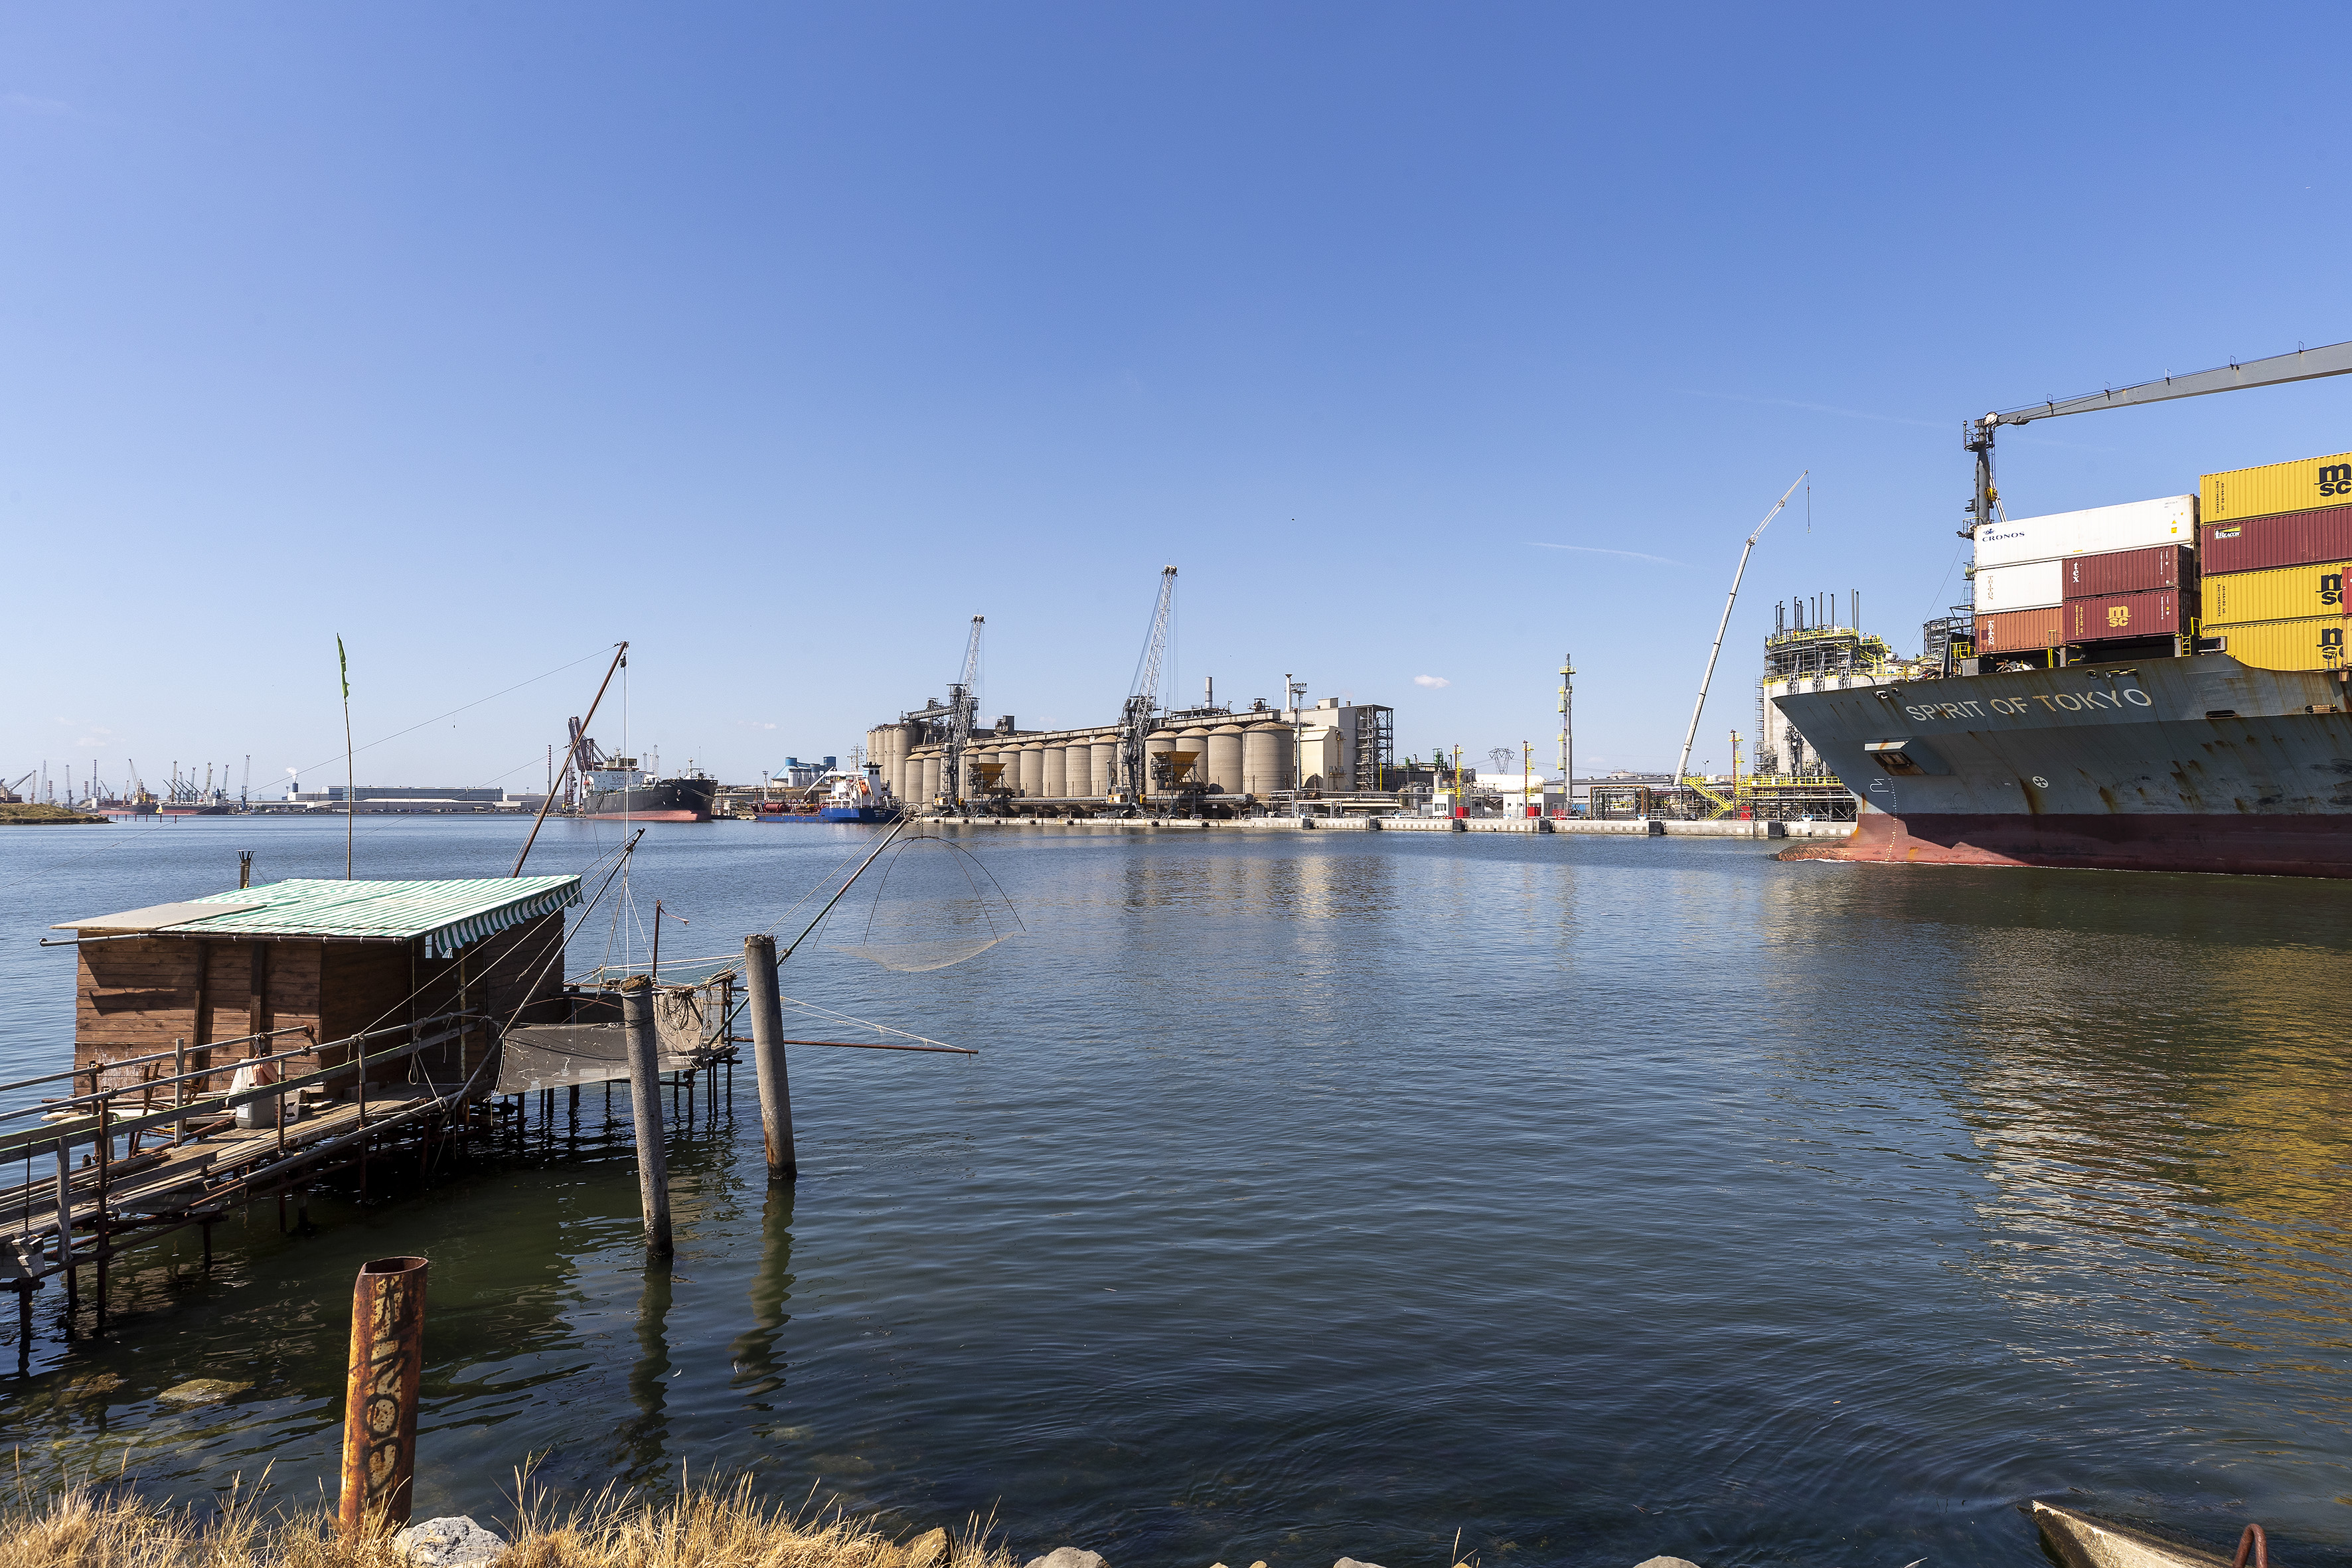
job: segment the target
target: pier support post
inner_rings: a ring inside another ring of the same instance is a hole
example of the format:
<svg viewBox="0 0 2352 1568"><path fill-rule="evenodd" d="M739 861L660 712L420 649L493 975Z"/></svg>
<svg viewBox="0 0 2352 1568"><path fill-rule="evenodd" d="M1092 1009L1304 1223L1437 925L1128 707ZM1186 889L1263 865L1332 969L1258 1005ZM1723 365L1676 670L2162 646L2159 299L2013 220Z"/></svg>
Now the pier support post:
<svg viewBox="0 0 2352 1568"><path fill-rule="evenodd" d="M744 969L753 1038L755 1070L770 1181L796 1181L796 1152L784 1049L775 944L772 935L756 934L746 938Z"/></svg>
<svg viewBox="0 0 2352 1568"><path fill-rule="evenodd" d="M354 1287L342 1452L339 1528L347 1538L367 1531L389 1532L410 1520L428 1259L414 1256L373 1259L362 1267Z"/></svg>
<svg viewBox="0 0 2352 1568"><path fill-rule="evenodd" d="M649 978L639 976L623 984L621 996L629 1068L633 1128L648 1255L667 1259L673 1251L668 1198L654 994Z"/></svg>
<svg viewBox="0 0 2352 1568"><path fill-rule="evenodd" d="M56 1186L57 1230L58 1241L58 1267L63 1276L69 1322L78 1307L78 1294L73 1241L70 1152L65 1137L61 1132L56 1152Z"/></svg>

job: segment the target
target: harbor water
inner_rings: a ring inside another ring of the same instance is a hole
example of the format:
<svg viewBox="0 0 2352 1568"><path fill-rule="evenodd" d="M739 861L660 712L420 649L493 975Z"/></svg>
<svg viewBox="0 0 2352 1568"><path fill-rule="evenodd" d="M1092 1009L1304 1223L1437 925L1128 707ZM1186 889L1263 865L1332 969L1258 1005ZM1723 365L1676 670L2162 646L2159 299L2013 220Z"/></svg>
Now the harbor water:
<svg viewBox="0 0 2352 1568"><path fill-rule="evenodd" d="M778 1500L817 1498L912 1529L988 1515L1024 1556L1069 1542L1139 1564L1629 1564L1664 1552L1706 1563L2029 1564L2040 1557L2015 1502L2038 1494L2226 1545L2252 1517L2297 1568L2352 1562L2352 1397L2342 957L2352 885L2216 877L1777 862L1766 842L1507 835L1147 835L1049 828L984 832L891 856L784 969L787 994L980 1051L978 1058L796 1047L797 1188L767 1186L751 1076L669 1132L679 1255L666 1273L645 1268L624 1094L531 1116L523 1139L420 1181L396 1169L312 1200L315 1235L281 1235L274 1204L220 1226L209 1275L193 1232L114 1269L102 1333L88 1309L68 1338L57 1289L39 1293L29 1375L0 1344L0 1440L27 1474L130 1475L156 1495L200 1501L239 1477L300 1501L333 1486L351 1279L363 1259L409 1252L432 1258L416 1510L498 1515L521 1466L562 1492L743 1471ZM259 880L342 873L341 823L228 818L0 834L0 1079L66 1065L74 954L35 945L54 921L222 891L250 848ZM577 966L635 952L660 897L664 962L737 952L879 828L659 824L573 943ZM1026 932L950 967L907 973L844 952L875 926L920 933L944 868L975 891L1000 882ZM362 877L500 876L525 828L512 820L378 818L360 825ZM614 846L619 824L552 824L530 868L583 869ZM180 1409L157 1395L195 1377L250 1384L231 1401ZM796 1016L794 1035L861 1037Z"/></svg>

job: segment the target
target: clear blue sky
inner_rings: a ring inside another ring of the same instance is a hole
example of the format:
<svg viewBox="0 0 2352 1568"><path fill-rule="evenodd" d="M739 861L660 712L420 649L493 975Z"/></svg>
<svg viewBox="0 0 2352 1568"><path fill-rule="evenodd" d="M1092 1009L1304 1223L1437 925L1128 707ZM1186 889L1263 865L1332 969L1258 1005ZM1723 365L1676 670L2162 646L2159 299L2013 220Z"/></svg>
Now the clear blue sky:
<svg viewBox="0 0 2352 1568"><path fill-rule="evenodd" d="M1129 685L1160 564L1182 567L1181 682L1247 700L1297 670L1321 694L1393 703L1401 749L1549 742L1559 657L1578 658L1580 764L1669 764L1741 538L1801 468L1814 488L1759 546L1696 752L1723 767L1727 729L1751 730L1758 645L1777 596L1859 588L1866 622L1911 649L1922 617L1957 596L1965 414L2348 337L2345 110L2326 74L2352 41L2342 7L1292 5L9 5L0 10L0 503L10 567L1 763L132 756L153 783L175 758L253 759L257 779L339 754L333 636L348 639L362 742L631 638L630 741L731 777L854 744L866 726L942 689L973 612L989 616L985 706L1030 724L1102 721ZM2352 384L2326 383L2062 422L2004 437L2001 484L2012 515L2188 491L2200 471L2352 447ZM365 782L530 784L598 673L593 661L368 751Z"/></svg>

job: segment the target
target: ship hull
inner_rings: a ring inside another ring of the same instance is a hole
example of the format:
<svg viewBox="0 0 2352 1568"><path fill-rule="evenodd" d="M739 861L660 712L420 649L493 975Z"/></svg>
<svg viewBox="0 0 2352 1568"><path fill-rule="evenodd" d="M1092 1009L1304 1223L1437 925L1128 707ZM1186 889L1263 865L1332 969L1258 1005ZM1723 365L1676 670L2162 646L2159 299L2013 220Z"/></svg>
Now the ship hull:
<svg viewBox="0 0 2352 1568"><path fill-rule="evenodd" d="M2338 671L2262 671L2221 654L1804 693L1775 698L1783 713L1863 799L1855 834L1844 843L1791 847L1782 858L1911 864L2052 867L2352 878L2352 700Z"/></svg>
<svg viewBox="0 0 2352 1568"><path fill-rule="evenodd" d="M635 821L706 823L712 820L717 787L714 780L690 778L662 781L624 789L588 791L579 815L589 819L606 820L625 818Z"/></svg>

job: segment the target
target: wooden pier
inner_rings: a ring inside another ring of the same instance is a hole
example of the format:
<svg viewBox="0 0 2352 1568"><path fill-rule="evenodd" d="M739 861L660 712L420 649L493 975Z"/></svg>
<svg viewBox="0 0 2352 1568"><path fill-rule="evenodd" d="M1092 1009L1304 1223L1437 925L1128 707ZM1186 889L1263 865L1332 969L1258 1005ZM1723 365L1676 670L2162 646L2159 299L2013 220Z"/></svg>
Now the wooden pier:
<svg viewBox="0 0 2352 1568"><path fill-rule="evenodd" d="M124 1251L192 1226L205 1231L230 1210L272 1197L302 1201L319 1178L393 1158L426 1171L446 1147L494 1129L499 1045L509 1026L568 1020L573 1007L562 981L565 909L581 898L577 877L434 881L289 881L60 924L77 949L77 1024L71 1068L2 1086L4 1092L58 1084L68 1092L0 1117L0 1289L15 1289L26 1321L33 1290L61 1275L71 1310L84 1269L94 1270L101 1301L107 1267Z"/></svg>

